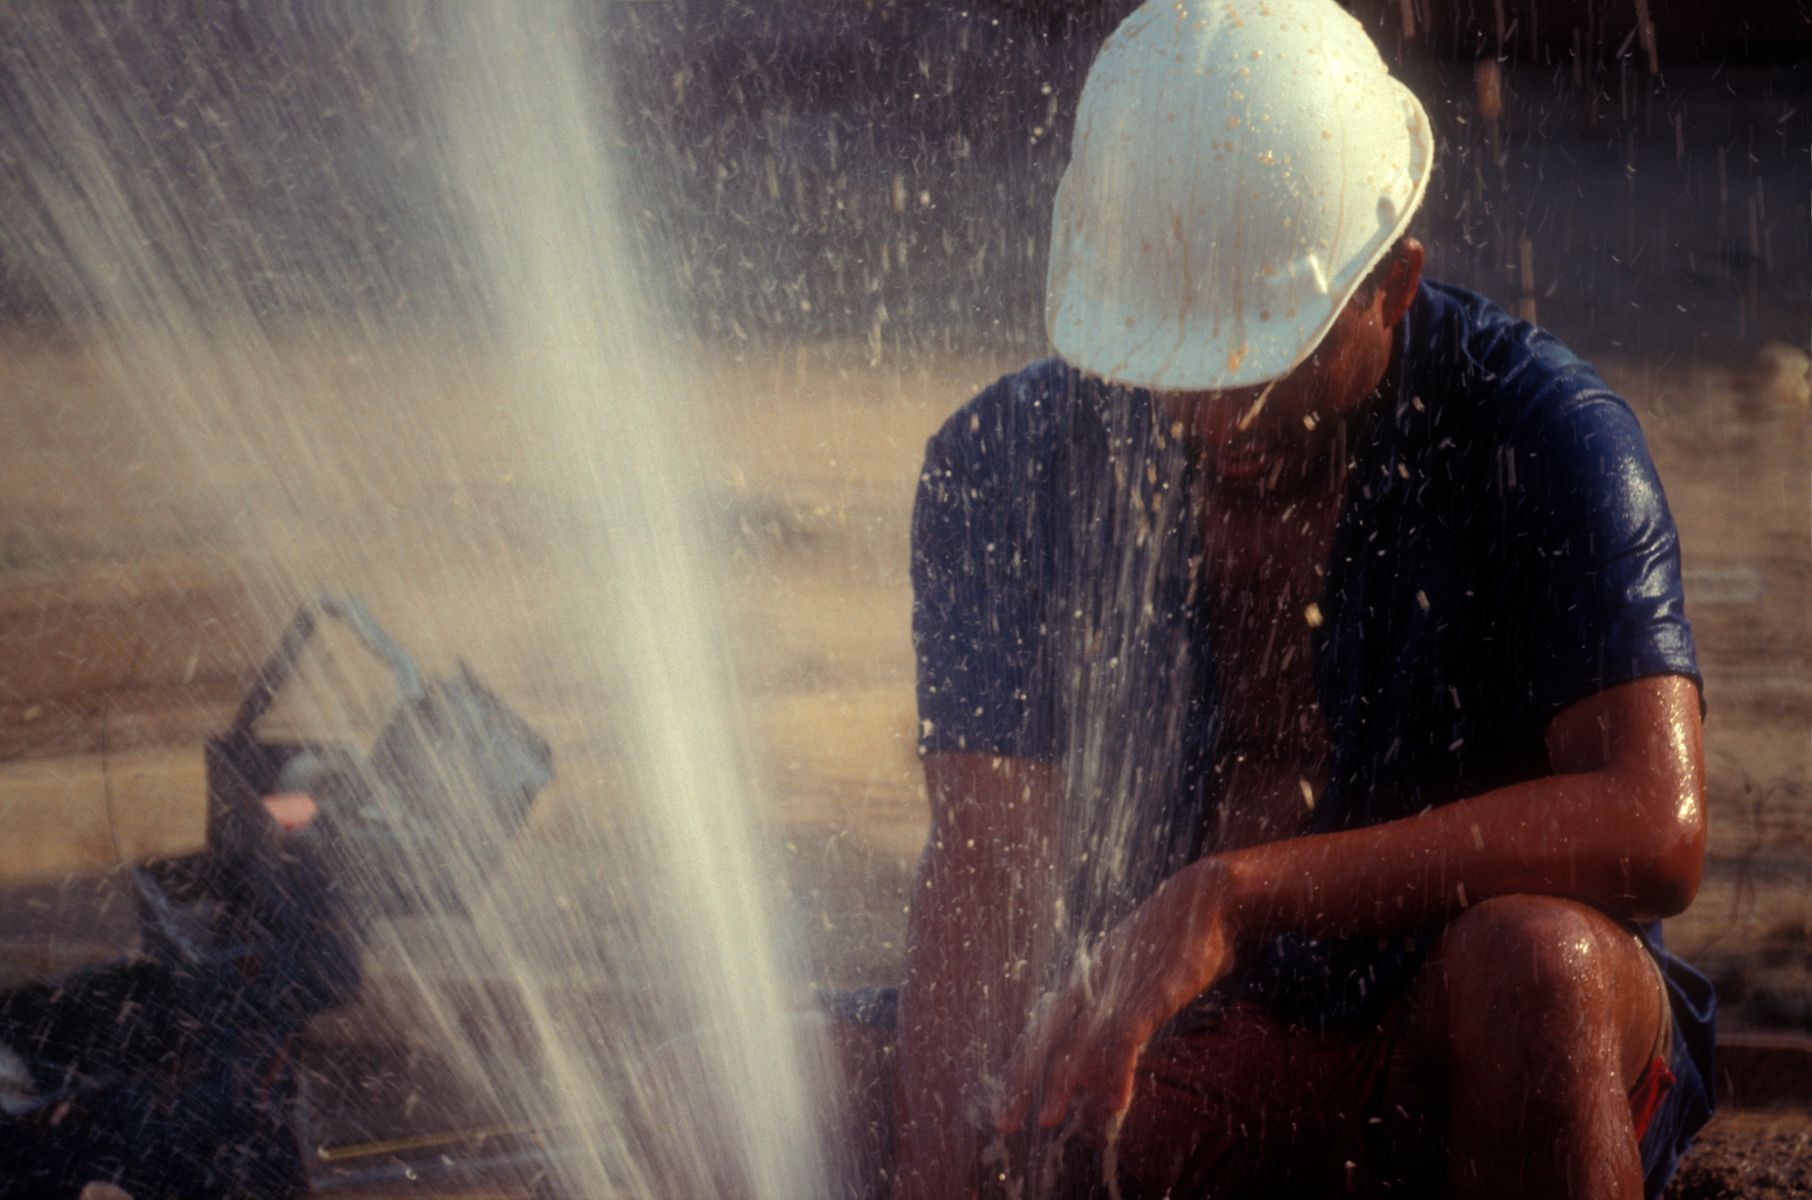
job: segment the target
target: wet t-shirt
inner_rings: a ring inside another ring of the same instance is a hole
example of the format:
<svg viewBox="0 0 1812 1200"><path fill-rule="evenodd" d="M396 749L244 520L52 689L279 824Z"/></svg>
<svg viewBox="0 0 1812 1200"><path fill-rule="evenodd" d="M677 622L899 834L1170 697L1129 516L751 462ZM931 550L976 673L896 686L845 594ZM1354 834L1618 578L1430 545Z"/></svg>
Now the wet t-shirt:
<svg viewBox="0 0 1812 1200"><path fill-rule="evenodd" d="M1314 691L1330 742L1325 781L1308 821L1310 832L1366 826L1549 773L1544 735L1551 718L1573 702L1626 681L1669 673L1700 679L1682 597L1677 533L1634 414L1592 369L1550 335L1462 289L1425 281L1397 333L1391 382L1346 430L1347 481L1311 634ZM929 442L912 526L921 754L972 751L1056 763L1092 794L1064 801L1095 842L1134 845L1148 871L1114 867L1133 900L1200 848L1216 802L1215 651L1202 597L1211 571L1188 498L1190 465L1149 393L1107 385L1051 359L999 380L957 412ZM1363 1020L1400 989L1428 941L1279 937L1237 984L1291 1020L1323 1024ZM1714 1000L1706 980L1663 948L1658 924L1637 930L1664 970L1677 1025L1673 1111L1681 1145L1706 1114Z"/></svg>

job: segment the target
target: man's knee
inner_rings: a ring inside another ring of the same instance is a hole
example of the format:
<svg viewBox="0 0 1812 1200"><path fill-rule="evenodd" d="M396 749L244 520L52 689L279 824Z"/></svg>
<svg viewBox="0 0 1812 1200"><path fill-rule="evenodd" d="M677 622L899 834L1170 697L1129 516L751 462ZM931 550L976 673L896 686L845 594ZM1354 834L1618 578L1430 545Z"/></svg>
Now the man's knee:
<svg viewBox="0 0 1812 1200"><path fill-rule="evenodd" d="M1629 968L1622 959L1640 951L1630 936L1602 913L1573 901L1543 896L1511 895L1481 901L1450 921L1431 956L1426 982L1435 994L1433 1007L1451 1047L1541 1030L1558 1037L1613 1019L1612 999L1616 977Z"/></svg>

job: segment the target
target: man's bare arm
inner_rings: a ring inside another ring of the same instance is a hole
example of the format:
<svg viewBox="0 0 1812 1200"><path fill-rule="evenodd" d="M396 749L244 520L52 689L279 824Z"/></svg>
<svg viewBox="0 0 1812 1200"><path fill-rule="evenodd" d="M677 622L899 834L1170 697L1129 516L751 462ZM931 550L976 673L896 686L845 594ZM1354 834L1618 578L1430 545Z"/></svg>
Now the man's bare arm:
<svg viewBox="0 0 1812 1200"><path fill-rule="evenodd" d="M1265 844L1201 860L1175 875L1107 938L1093 979L1068 994L1030 1035L1015 1059L1002 1125L1015 1128L1037 1097L1041 1123L1055 1124L1077 1095L1088 1101L1098 1122L1125 1107L1139 1050L1159 1025L1229 970L1237 952L1283 930L1315 936L1386 935L1439 924L1471 903L1496 895L1531 894L1573 898L1624 919L1647 919L1681 912L1697 890L1704 854L1703 770L1697 689L1683 676L1642 679L1581 700L1551 721L1546 737L1553 774L1378 826Z"/></svg>
<svg viewBox="0 0 1812 1200"><path fill-rule="evenodd" d="M1488 896L1521 893L1577 898L1621 919L1651 919L1683 911L1696 893L1703 861L1705 830L1698 691L1689 679L1666 675L1614 687L1570 706L1551 722L1546 735L1552 775L1375 827L1278 843L1229 854L1223 862L1243 941L1281 928L1325 935L1387 933L1428 925Z"/></svg>
<svg viewBox="0 0 1812 1200"><path fill-rule="evenodd" d="M975 1091L983 1075L1000 1072L1019 1036L1030 1000L1030 962L1042 961L1037 943L1048 935L1059 782L1053 768L1024 760L973 754L939 754L925 759L933 826L914 878L909 917L905 984L901 996L901 1098L904 1110L899 1139L900 1195L907 1200L948 1200L968 1194L978 1148L975 1129L989 1099Z"/></svg>

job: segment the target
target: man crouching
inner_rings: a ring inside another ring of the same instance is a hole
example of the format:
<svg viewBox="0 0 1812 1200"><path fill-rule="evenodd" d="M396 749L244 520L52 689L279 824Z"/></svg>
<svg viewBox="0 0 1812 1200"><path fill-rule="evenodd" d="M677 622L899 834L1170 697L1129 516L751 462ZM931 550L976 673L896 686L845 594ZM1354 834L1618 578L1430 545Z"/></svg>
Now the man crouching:
<svg viewBox="0 0 1812 1200"><path fill-rule="evenodd" d="M1706 980L1662 948L1658 923L1693 900L1704 850L1699 676L1682 598L1676 531L1633 413L1554 337L1469 292L1423 279L1424 248L1405 232L1426 188L1434 152L1426 114L1334 0L1164 1L1128 17L1091 68L1054 217L1046 313L1057 356L1002 379L962 408L929 443L915 516L913 555L921 728L933 823L914 888L899 1025L898 1195L946 1199L1008 1181L1068 1193L1109 1185L1126 1195L1417 1194L1626 1197L1657 1194L1708 1112L1713 1000Z"/></svg>

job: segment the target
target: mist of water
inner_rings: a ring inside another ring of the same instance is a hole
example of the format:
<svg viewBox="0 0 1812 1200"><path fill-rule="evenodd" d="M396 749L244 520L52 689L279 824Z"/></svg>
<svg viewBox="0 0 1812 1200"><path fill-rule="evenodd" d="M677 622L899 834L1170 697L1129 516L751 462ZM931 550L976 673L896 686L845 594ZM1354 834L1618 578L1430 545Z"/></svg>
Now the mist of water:
<svg viewBox="0 0 1812 1200"><path fill-rule="evenodd" d="M550 836L511 847L499 880L483 873L505 832L468 780L440 779L462 810L438 814L450 844L434 855L404 853L382 869L435 875L469 898L472 916L379 920L367 931L373 999L456 1070L470 1117L542 1131L554 1177L568 1194L824 1194L832 1184L807 1078L811 1052L791 1034L789 962L771 921L750 767L723 648L703 490L710 448L658 294L621 219L630 198L613 169L584 27L564 8L465 5L223 12L197 22L123 6L14 10L1 19L10 73L6 257L24 264L129 395L128 411L77 415L129 426L123 439L163 483L156 518L113 500L121 524L236 579L274 629L300 598L323 587L355 589L424 656L463 652L552 739L560 756ZM299 720L324 729L357 727L359 684L347 673L314 690ZM298 47L327 47L327 71L279 61ZM239 648L248 667L263 652L253 629Z"/></svg>

